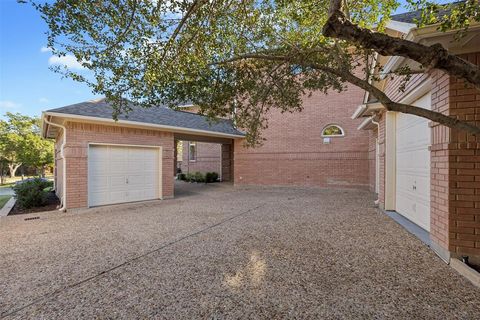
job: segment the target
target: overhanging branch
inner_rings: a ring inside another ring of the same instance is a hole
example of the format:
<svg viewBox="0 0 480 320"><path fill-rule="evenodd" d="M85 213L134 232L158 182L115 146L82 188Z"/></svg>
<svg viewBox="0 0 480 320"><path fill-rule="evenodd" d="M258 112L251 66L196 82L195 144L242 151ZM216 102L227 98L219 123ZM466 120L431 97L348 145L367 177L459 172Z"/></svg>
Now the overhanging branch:
<svg viewBox="0 0 480 320"><path fill-rule="evenodd" d="M480 68L476 65L462 59L455 55L451 54L440 44L434 44L430 46L420 44L415 42L393 37L383 33L373 32L372 30L360 27L348 20L342 10L342 0L331 0L330 4L329 17L323 28L323 36L335 38L351 42L365 48L374 50L380 54L386 56L401 56L416 61L426 68L429 69L435 68L462 79L474 85L475 87L480 89Z"/></svg>
<svg viewBox="0 0 480 320"><path fill-rule="evenodd" d="M385 93L367 81L359 78L346 70L337 69L314 63L302 61L300 57L296 56L270 55L263 53L251 53L234 57L230 59L210 64L213 65L219 65L249 59L255 59L289 63L299 65L310 68L339 77L343 80L363 89L371 94L383 104L387 110L419 116L441 124L451 128L458 129L476 135L480 135L480 127L461 120L456 119L438 112L418 107L412 105L404 104L392 101Z"/></svg>

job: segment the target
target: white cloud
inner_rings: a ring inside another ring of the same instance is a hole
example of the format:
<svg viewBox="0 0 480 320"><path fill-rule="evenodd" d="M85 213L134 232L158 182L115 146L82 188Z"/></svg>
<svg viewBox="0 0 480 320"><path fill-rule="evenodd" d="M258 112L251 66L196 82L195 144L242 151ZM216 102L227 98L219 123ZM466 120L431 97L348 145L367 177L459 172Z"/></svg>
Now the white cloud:
<svg viewBox="0 0 480 320"><path fill-rule="evenodd" d="M80 70L85 68L76 60L76 58L72 55L66 54L68 55L62 56L51 56L48 61L50 66L51 65L58 65L67 67L69 69L76 69Z"/></svg>
<svg viewBox="0 0 480 320"><path fill-rule="evenodd" d="M21 107L21 104L16 103L12 101L5 100L1 100L3 101L0 101L0 110L5 111L10 111L15 110Z"/></svg>
<svg viewBox="0 0 480 320"><path fill-rule="evenodd" d="M41 103L46 103L50 102L49 99L45 98L46 97L42 97L37 100Z"/></svg>
<svg viewBox="0 0 480 320"><path fill-rule="evenodd" d="M53 49L45 46L44 46L42 47L41 47L40 51L43 53L47 52L51 52L52 50Z"/></svg>

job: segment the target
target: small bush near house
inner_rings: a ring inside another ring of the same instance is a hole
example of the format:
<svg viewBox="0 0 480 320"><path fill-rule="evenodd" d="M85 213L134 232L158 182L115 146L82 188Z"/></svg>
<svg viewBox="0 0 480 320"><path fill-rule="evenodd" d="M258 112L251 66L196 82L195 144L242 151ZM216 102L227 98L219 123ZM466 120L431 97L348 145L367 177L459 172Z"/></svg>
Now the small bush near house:
<svg viewBox="0 0 480 320"><path fill-rule="evenodd" d="M205 176L206 183L210 183L215 182L217 181L219 177L218 173L214 172L207 172Z"/></svg>
<svg viewBox="0 0 480 320"><path fill-rule="evenodd" d="M194 176L195 182L196 182L200 183L205 182L205 175L203 173L199 172L195 172Z"/></svg>
<svg viewBox="0 0 480 320"><path fill-rule="evenodd" d="M193 173L187 173L185 177L185 181L190 182L195 182L194 175Z"/></svg>
<svg viewBox="0 0 480 320"><path fill-rule="evenodd" d="M34 207L39 207L45 205L47 201L49 193L53 187L53 182L49 181L39 178L35 178L16 185L13 188L17 200L17 204L21 207L26 209Z"/></svg>
<svg viewBox="0 0 480 320"><path fill-rule="evenodd" d="M177 175L177 179L183 181L187 180L186 179L186 174L182 173L180 173Z"/></svg>

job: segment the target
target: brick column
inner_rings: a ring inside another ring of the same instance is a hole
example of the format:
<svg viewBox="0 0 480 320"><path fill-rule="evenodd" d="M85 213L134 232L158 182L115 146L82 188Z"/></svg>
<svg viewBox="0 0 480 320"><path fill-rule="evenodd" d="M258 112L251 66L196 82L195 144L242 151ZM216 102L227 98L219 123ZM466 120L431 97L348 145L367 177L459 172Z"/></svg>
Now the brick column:
<svg viewBox="0 0 480 320"><path fill-rule="evenodd" d="M452 130L440 125L433 125L432 133L431 172L431 238L437 248L458 256L463 255L480 256L480 138L457 130ZM457 119L471 121L480 126L480 90L475 89L471 86L466 86L463 81L436 71L432 76L432 109L457 118ZM480 65L480 53L461 56L465 59Z"/></svg>

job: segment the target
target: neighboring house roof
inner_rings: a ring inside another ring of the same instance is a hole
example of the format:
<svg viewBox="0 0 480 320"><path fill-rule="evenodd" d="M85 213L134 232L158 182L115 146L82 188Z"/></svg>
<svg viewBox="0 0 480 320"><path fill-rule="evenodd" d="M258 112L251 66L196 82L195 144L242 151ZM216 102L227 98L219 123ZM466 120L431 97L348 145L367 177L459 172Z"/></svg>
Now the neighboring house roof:
<svg viewBox="0 0 480 320"><path fill-rule="evenodd" d="M416 24L421 18L422 10L417 10L415 11L407 12L390 16L391 20L407 23L414 23ZM451 13L451 8L452 7L448 6L444 9L440 9L438 13L438 17L442 17ZM444 5L449 5L453 4L454 5L459 4L464 2L466 1L456 1L458 2L447 3Z"/></svg>
<svg viewBox="0 0 480 320"><path fill-rule="evenodd" d="M189 112L179 111L163 106L145 108L132 104L129 106L133 109L126 114L122 114L118 115L118 120L122 121L135 122L141 124L150 124L160 126L210 132L238 136L244 136L245 134L235 128L232 121L227 119L221 119L211 120L205 116L200 115ZM60 116L65 115L65 117L72 116L77 116L112 120L113 107L104 99L89 101L75 104L59 108L51 109L44 112L48 115Z"/></svg>

